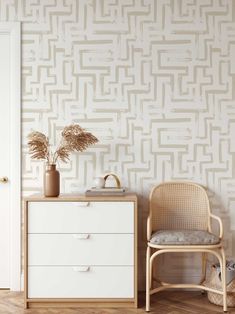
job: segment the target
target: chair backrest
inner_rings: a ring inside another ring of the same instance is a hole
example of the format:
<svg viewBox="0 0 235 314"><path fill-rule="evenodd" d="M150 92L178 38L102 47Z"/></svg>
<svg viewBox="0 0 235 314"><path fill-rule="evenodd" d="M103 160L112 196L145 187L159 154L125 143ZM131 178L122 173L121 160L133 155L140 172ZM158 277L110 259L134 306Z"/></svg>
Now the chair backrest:
<svg viewBox="0 0 235 314"><path fill-rule="evenodd" d="M152 232L160 229L191 230L195 229L200 230L210 230L210 207L207 194L203 187L197 184L189 182L166 182L154 187L150 195L150 219Z"/></svg>

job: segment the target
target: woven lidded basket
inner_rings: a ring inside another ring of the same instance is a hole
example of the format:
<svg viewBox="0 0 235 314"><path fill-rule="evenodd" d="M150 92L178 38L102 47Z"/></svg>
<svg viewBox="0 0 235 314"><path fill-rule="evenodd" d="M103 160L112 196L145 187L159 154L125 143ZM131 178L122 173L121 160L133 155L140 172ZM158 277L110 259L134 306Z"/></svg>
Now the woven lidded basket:
<svg viewBox="0 0 235 314"><path fill-rule="evenodd" d="M215 267L212 266L211 269L210 273L205 283L205 286L216 289L222 291L222 285ZM227 286L227 303L228 307L235 307L235 277ZM209 301L214 304L222 306L223 304L223 296L219 294L212 292L208 291L207 293Z"/></svg>

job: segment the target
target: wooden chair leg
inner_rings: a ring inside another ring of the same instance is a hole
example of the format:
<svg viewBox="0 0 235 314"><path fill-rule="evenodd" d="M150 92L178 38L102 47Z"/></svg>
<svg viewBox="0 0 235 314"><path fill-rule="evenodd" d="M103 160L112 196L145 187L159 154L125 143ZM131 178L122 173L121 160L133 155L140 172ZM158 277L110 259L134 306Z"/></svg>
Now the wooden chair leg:
<svg viewBox="0 0 235 314"><path fill-rule="evenodd" d="M149 274L150 277L150 291L153 287L154 281L154 271L153 264L151 268L150 266L150 273L149 271L150 275ZM151 249L150 247L150 257L152 255L153 251L152 247Z"/></svg>
<svg viewBox="0 0 235 314"><path fill-rule="evenodd" d="M223 292L223 311L226 312L227 312L227 294L226 277L226 260L224 250L222 247L221 250L222 260L221 271L222 286Z"/></svg>
<svg viewBox="0 0 235 314"><path fill-rule="evenodd" d="M148 245L147 249L146 258L146 312L149 312L150 310L150 280L153 280L150 277L150 248Z"/></svg>

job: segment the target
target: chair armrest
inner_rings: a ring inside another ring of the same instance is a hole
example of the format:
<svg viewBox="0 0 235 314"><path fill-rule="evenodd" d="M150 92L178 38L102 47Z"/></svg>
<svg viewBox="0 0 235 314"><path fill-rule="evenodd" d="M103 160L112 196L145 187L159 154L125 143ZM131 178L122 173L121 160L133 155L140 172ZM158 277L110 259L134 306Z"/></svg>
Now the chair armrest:
<svg viewBox="0 0 235 314"><path fill-rule="evenodd" d="M220 230L219 236L221 240L223 236L223 226L221 218L217 216L210 213L210 217L218 221Z"/></svg>
<svg viewBox="0 0 235 314"><path fill-rule="evenodd" d="M151 223L150 215L149 217L148 215L147 222L147 241L150 241L152 232Z"/></svg>

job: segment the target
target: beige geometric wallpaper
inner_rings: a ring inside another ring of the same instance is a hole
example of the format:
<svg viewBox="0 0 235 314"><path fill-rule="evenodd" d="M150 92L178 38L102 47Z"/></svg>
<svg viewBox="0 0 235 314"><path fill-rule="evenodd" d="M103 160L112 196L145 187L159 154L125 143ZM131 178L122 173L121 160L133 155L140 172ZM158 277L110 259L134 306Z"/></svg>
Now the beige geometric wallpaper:
<svg viewBox="0 0 235 314"><path fill-rule="evenodd" d="M214 212L222 217L226 227L225 243L228 257L235 256L235 248L232 253L232 235L235 228L235 79L235 9L234 0L78 0L0 0L0 21L22 21L22 105L23 195L40 191L42 184L43 162L31 161L27 154L26 135L33 129L48 133L54 145L64 125L75 122L92 131L100 140L99 144L80 154L74 154L69 164L60 164L62 192L82 191L91 186L93 177L111 171L118 173L124 185L139 194L139 274L140 286L144 288L144 265L147 200L148 193L154 184L167 180L192 180L207 186ZM163 261L169 272L167 276L162 269L162 274L176 280L183 276L186 281L189 275L198 278L199 266L193 256L174 256L174 258L165 257ZM189 266L184 273L180 272L179 262Z"/></svg>

